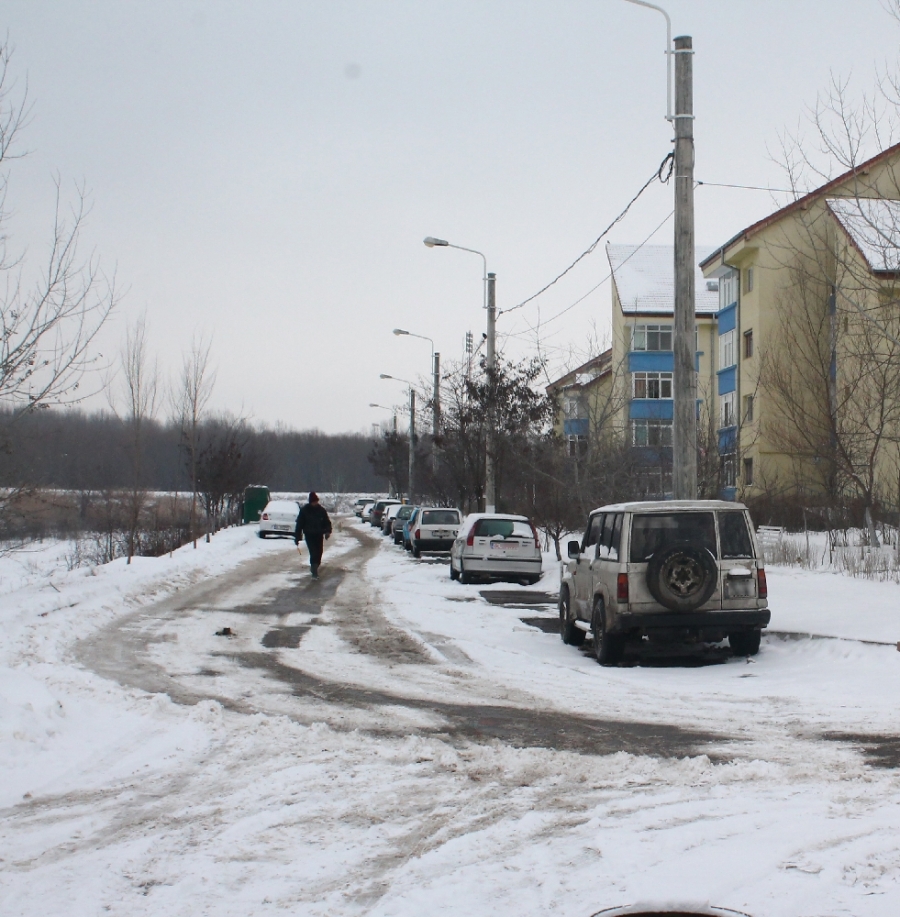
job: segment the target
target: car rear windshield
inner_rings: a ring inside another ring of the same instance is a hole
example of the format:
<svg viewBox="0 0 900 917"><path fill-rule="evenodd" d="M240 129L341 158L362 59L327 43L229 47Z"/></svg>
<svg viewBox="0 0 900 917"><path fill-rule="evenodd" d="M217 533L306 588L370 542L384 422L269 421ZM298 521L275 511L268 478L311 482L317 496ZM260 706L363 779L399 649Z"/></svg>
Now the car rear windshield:
<svg viewBox="0 0 900 917"><path fill-rule="evenodd" d="M719 528L722 558L753 558L753 550L745 514L741 511L725 511L719 513Z"/></svg>
<svg viewBox="0 0 900 917"><path fill-rule="evenodd" d="M399 520L404 520L410 517L413 511L414 507L407 505L400 507L397 513L396 518Z"/></svg>
<svg viewBox="0 0 900 917"><path fill-rule="evenodd" d="M713 556L717 556L714 516L712 512L681 512L638 515L633 516L631 531L630 562L645 562L657 552L676 544L689 544L694 547L708 549Z"/></svg>
<svg viewBox="0 0 900 917"><path fill-rule="evenodd" d="M476 524L474 535L478 537L517 537L532 538L533 534L527 522L511 520L495 519L480 519Z"/></svg>
<svg viewBox="0 0 900 917"><path fill-rule="evenodd" d="M428 511L423 511L421 522L424 525L455 525L459 523L459 513L455 510L432 510Z"/></svg>

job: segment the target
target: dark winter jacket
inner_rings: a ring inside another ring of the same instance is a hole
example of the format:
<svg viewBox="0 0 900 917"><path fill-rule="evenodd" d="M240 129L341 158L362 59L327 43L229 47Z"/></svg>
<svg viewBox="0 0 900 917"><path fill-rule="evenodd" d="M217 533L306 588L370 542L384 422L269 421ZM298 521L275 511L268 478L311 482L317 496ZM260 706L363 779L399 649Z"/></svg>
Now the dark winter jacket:
<svg viewBox="0 0 900 917"><path fill-rule="evenodd" d="M332 531L332 525L327 512L319 503L308 503L301 508L297 520L295 532L295 541L299 542L303 535L330 535Z"/></svg>

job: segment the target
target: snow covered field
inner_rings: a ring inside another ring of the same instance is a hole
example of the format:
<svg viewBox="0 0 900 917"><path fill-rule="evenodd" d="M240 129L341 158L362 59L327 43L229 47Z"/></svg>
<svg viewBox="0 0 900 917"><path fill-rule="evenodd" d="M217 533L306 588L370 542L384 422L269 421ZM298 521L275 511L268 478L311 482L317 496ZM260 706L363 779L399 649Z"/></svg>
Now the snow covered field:
<svg viewBox="0 0 900 917"><path fill-rule="evenodd" d="M543 582L527 589L539 604L489 604L482 595L511 589L453 584L442 561L416 562L360 524L349 523L327 544L322 581L313 584L291 541L259 541L251 528L223 530L211 542L162 558L66 571L66 545L54 544L0 560L0 769L0 914L7 915L241 915L278 913L324 915L582 915L638 901L708 902L759 917L896 915L900 910L900 771L884 764L899 763L900 587L825 573L769 568L772 626L756 659L646 659L645 664L608 670L533 624L555 614L539 594L556 592L558 569L549 557Z"/></svg>

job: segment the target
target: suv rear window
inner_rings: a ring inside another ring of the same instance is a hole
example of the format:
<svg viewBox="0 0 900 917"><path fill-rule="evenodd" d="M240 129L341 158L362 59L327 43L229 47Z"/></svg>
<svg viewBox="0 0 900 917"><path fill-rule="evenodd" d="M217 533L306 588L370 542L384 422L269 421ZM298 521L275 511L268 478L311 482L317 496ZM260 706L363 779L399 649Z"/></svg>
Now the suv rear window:
<svg viewBox="0 0 900 917"><path fill-rule="evenodd" d="M753 558L753 551L745 514L740 511L725 511L719 513L719 529L722 558Z"/></svg>
<svg viewBox="0 0 900 917"><path fill-rule="evenodd" d="M459 523L459 514L454 510L433 510L429 511L424 511L420 523L424 525L455 525Z"/></svg>
<svg viewBox="0 0 900 917"><path fill-rule="evenodd" d="M630 562L645 562L657 552L677 543L686 543L697 548L705 548L717 557L715 525L712 512L681 512L679 513L658 513L642 515L635 515L632 519L630 553Z"/></svg>
<svg viewBox="0 0 900 917"><path fill-rule="evenodd" d="M499 537L506 538L511 536L533 538L533 534L528 523L520 521L497 519L481 519L476 522L474 535L478 537Z"/></svg>

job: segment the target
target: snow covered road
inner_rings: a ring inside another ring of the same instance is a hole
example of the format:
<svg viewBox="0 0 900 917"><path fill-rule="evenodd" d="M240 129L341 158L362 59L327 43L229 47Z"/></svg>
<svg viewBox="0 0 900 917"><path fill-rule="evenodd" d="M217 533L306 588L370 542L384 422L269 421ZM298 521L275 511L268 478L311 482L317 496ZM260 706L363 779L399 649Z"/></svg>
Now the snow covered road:
<svg viewBox="0 0 900 917"><path fill-rule="evenodd" d="M417 562L354 522L329 543L320 582L312 583L291 542L260 542L246 529L225 531L200 550L133 565L56 573L48 582L39 565L0 596L5 632L0 679L4 784L0 792L0 912L5 915L378 914L584 915L633 901L705 901L754 915L893 915L900 911L900 746L896 707L900 689L900 658L893 644L897 586L770 569L774 630L821 635L822 640L768 635L756 660L728 659L721 653L606 670L552 633L554 611L544 603L558 581L551 564L543 582L526 590L451 584L443 562ZM857 628L829 610L850 599L861 606Z"/></svg>

